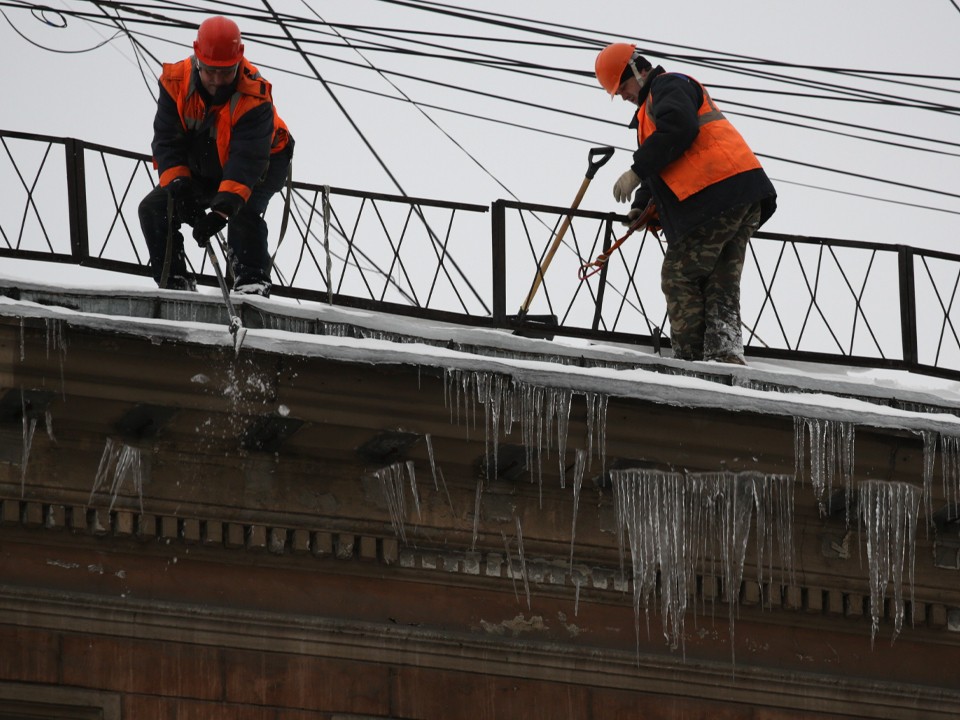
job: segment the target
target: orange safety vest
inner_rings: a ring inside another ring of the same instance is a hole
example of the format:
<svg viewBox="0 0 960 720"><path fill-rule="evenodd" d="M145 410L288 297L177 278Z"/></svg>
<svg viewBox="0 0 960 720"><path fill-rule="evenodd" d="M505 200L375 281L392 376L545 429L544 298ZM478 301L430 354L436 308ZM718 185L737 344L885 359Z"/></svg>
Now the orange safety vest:
<svg viewBox="0 0 960 720"><path fill-rule="evenodd" d="M660 171L660 177L681 202L682 201L711 185L746 171L761 168L761 164L742 137L712 101L706 89L692 78L688 78L693 82L697 82L703 92L703 100L698 112L699 132L691 146L678 158ZM653 97L652 90L638 112L638 137L641 144L656 130L656 124L652 113Z"/></svg>
<svg viewBox="0 0 960 720"><path fill-rule="evenodd" d="M272 102L271 84L260 76L259 70L244 58L241 62L236 90L227 103L210 109L216 115L214 130L221 167L225 167L229 156L232 127L247 112L265 102ZM160 82L175 101L183 128L188 132L198 129L205 119L208 109L198 92L194 80L192 57L176 63L164 64ZM286 147L289 141L289 130L273 107L274 131L270 154L278 153ZM219 186L219 192L232 192L241 196L245 201L249 199L252 189L248 186L232 180L224 179ZM175 178L190 175L188 166L174 166L163 172L160 178L160 185L165 186Z"/></svg>

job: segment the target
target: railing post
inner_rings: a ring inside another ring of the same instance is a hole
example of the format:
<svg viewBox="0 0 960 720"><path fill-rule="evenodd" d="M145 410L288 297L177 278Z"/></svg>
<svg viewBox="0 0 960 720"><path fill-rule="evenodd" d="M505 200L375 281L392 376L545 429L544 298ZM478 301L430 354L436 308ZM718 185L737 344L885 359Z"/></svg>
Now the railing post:
<svg viewBox="0 0 960 720"><path fill-rule="evenodd" d="M904 362L909 366L914 366L918 364L918 351L916 301L914 274L914 250L910 247L898 245L899 282L902 348Z"/></svg>
<svg viewBox="0 0 960 720"><path fill-rule="evenodd" d="M84 153L84 145L82 141L71 138L64 138L66 165L66 174L68 207L72 256L78 264L84 264L89 257L89 241L87 219Z"/></svg>
<svg viewBox="0 0 960 720"><path fill-rule="evenodd" d="M607 267L605 262L600 270L594 317L592 324L592 330L597 331L599 327L602 316L602 308L605 290ZM613 232L612 228L613 218L612 216L605 221L604 237L602 247L602 251L605 255L609 250L613 240Z"/></svg>
<svg viewBox="0 0 960 720"><path fill-rule="evenodd" d="M494 322L499 325L506 324L506 247L505 209L503 200L495 200L491 206L492 240L492 289L493 293L492 304L492 314Z"/></svg>

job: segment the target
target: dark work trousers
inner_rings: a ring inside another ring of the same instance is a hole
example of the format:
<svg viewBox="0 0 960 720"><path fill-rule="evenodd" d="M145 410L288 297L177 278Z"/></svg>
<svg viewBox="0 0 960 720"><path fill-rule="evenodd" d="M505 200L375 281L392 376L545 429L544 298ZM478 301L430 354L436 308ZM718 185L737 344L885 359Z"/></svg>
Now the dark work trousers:
<svg viewBox="0 0 960 720"><path fill-rule="evenodd" d="M717 360L726 362L743 359L743 347L740 308L740 281L748 242L760 225L760 203L751 203L734 207L696 228L688 234L668 243L661 271L661 287L665 296L671 328L671 339L674 358L688 360Z"/></svg>
<svg viewBox="0 0 960 720"><path fill-rule="evenodd" d="M263 216L272 197L283 188L293 153L289 147L272 156L267 171L262 179L253 189L249 199L227 224L227 236L234 287L259 282L269 282L271 261L268 245L268 228ZM149 251L153 278L160 285L168 238L167 212L168 194L164 188L157 186L139 204L139 214L141 228ZM184 238L180 228L183 222L174 208L171 239L173 244L169 278L190 278L193 274L188 270L184 251ZM212 193L199 199L207 205L215 193L215 187Z"/></svg>

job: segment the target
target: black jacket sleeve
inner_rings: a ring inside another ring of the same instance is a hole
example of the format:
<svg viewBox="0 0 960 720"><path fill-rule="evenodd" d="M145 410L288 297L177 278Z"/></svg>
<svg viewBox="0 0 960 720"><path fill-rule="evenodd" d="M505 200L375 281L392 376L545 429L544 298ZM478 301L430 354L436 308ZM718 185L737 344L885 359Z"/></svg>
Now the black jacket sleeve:
<svg viewBox="0 0 960 720"><path fill-rule="evenodd" d="M668 73L654 78L650 90L652 97L652 113L657 128L634 153L632 168L640 178L649 178L659 174L662 169L681 156L694 141L699 131L698 110L702 102L702 94L696 83L683 75Z"/></svg>

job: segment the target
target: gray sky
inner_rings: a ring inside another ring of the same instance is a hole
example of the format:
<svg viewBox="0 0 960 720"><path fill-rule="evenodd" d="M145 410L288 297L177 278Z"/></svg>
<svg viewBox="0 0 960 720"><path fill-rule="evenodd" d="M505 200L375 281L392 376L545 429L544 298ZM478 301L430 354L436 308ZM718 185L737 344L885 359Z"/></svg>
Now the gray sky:
<svg viewBox="0 0 960 720"><path fill-rule="evenodd" d="M565 26L577 34L612 41L636 41L652 50L650 60L703 81L757 153L906 184L900 187L769 159L763 161L779 192L779 211L763 229L781 233L910 244L954 252L960 224L960 192L960 157L899 148L743 117L738 112L771 117L766 107L800 114L790 121L823 126L821 117L951 142L959 138L957 114L761 93L760 89L829 95L826 91L753 78L656 56L657 50L699 55L733 53L789 63L935 75L956 75L956 37L960 27L960 11L948 0L923 0L911 4L889 0L806 1L766 0L676 0L670 3L637 3L623 0L528 2L486 1L482 9ZM484 204L509 195L500 182L522 201L568 206L581 183L590 146L604 144L633 149L636 141L631 130L393 76L391 80L416 101L584 139L557 137L433 109L424 109L437 124L489 171L489 175L410 104L362 93L344 84L397 96L397 90L373 72L315 58L314 63L355 122L409 195ZM60 50L86 50L112 36L110 30L70 17L66 29L44 24L26 9L4 7L0 25L0 55L8 69L7 101L0 105L0 128L73 137L148 153L158 66L147 67L149 84L142 78L128 40L121 36L90 52L66 54L42 50L25 41L9 24L36 43ZM275 101L297 140L296 179L369 191L398 192L299 54L262 45L256 35L278 33L277 27L240 19L248 57L273 82ZM610 101L592 78L583 78L583 87L455 62L364 50L364 56L379 67L625 124L633 111L621 100ZM333 22L532 40L545 38L372 0L295 1L273 2L274 10ZM425 40L592 72L595 49L538 49L529 46L419 37ZM623 209L614 204L610 187L629 162L629 151L620 149L592 183L580 207L595 210ZM150 52L166 62L186 58L195 31L129 25L163 39L140 38ZM788 67L777 72L822 83L839 83L896 95L905 89L896 83L874 82ZM952 92L909 88L909 96L959 107L960 81L920 81ZM210 13L175 12L157 2L157 12L196 23ZM316 46L317 52L362 63L354 50ZM98 13L93 3L55 0L52 5ZM944 208L939 212L863 198L855 194ZM886 136L890 139L960 154L960 148ZM854 127L834 127L841 132L883 137ZM251 13L264 14L264 4L247 1ZM364 35L363 39L399 44L396 39ZM199 7L216 13L217 4L206 2ZM919 192L910 186L933 188L940 193ZM753 104L761 109L743 109L733 103Z"/></svg>

